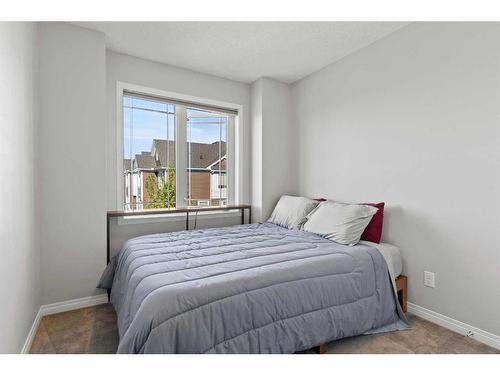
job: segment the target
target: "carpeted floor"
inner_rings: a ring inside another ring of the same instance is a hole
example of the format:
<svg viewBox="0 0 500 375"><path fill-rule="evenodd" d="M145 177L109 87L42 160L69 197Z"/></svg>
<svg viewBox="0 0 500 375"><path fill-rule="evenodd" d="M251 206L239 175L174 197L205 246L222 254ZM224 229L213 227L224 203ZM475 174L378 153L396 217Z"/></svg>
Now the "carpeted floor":
<svg viewBox="0 0 500 375"><path fill-rule="evenodd" d="M113 308L110 304L106 304L43 317L32 345L31 353L115 353L118 345L118 337L116 323L116 316ZM478 342L470 338L465 337L417 317L409 315L409 319L411 326L411 330L374 335L361 336L339 340L328 344L328 353L334 354L377 353L389 354L430 353L500 353L499 351Z"/></svg>

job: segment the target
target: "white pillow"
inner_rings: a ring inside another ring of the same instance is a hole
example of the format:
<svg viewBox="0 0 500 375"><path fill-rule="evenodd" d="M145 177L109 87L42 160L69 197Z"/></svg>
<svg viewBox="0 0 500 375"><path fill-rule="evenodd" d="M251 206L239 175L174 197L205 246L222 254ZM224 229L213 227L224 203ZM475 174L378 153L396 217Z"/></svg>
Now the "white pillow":
<svg viewBox="0 0 500 375"><path fill-rule="evenodd" d="M276 205L274 210L267 221L290 229L299 229L305 220L307 215L318 205L318 202L308 198L302 197L283 195Z"/></svg>
<svg viewBox="0 0 500 375"><path fill-rule="evenodd" d="M378 209L372 206L340 203L331 201L324 201L315 208L307 217L307 221L303 227L304 231L315 233L338 243L352 246L358 243L364 230Z"/></svg>

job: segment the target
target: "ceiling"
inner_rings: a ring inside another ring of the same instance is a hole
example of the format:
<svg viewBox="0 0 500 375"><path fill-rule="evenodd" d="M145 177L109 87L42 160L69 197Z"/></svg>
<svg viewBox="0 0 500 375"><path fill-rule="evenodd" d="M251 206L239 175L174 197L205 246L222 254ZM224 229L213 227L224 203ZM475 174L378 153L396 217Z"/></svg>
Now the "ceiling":
<svg viewBox="0 0 500 375"><path fill-rule="evenodd" d="M105 33L107 48L122 53L246 83L250 83L261 77L268 77L287 83L292 83L397 30L408 24L401 22L79 22L78 25Z"/></svg>

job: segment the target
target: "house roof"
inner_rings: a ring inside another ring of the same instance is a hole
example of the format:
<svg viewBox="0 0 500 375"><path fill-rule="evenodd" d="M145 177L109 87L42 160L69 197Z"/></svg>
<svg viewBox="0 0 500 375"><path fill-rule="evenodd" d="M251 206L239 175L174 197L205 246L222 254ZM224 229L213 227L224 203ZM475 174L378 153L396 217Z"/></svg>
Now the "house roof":
<svg viewBox="0 0 500 375"><path fill-rule="evenodd" d="M171 140L155 139L154 138L151 151L143 151L139 154L136 154L134 159L132 160L133 166L131 166L131 159L124 159L124 169L147 169L164 168L168 165L175 166L175 142ZM219 170L219 160L223 158L220 163L220 169L225 171L227 162L225 158L226 154L226 142L215 142L211 144L195 143L191 143L191 168L196 169L206 169L210 167L210 170Z"/></svg>
<svg viewBox="0 0 500 375"><path fill-rule="evenodd" d="M226 154L226 142L215 142L210 144L198 143L194 143L190 143L191 147L191 167L196 168L205 169L218 160ZM175 165L175 142L171 140L155 139L154 138L151 153L152 155L157 154L158 156L157 165L163 167L167 167L167 160L170 165Z"/></svg>
<svg viewBox="0 0 500 375"><path fill-rule="evenodd" d="M226 142L215 142L211 144L191 143L191 168L206 168L212 164L217 161L226 154Z"/></svg>
<svg viewBox="0 0 500 375"><path fill-rule="evenodd" d="M157 166L154 158L151 154L147 155L143 154L136 154L135 157L134 169L136 168L145 169L149 169L156 168Z"/></svg>
<svg viewBox="0 0 500 375"><path fill-rule="evenodd" d="M213 171L218 171L219 169L223 171L225 171L226 170L227 160L225 157L224 159L216 161L211 167L210 169Z"/></svg>
<svg viewBox="0 0 500 375"><path fill-rule="evenodd" d="M154 139L152 144L151 155L157 154L157 162L158 166L167 167L169 163L171 167L175 165L175 141L169 140L169 141L161 139Z"/></svg>

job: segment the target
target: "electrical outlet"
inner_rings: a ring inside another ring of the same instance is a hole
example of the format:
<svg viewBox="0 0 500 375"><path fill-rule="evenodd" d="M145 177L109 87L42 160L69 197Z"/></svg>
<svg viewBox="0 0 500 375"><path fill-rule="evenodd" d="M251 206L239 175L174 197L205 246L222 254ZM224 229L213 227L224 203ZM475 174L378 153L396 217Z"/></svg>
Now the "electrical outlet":
<svg viewBox="0 0 500 375"><path fill-rule="evenodd" d="M433 288L435 288L435 274L432 272L428 271L424 271L424 285Z"/></svg>

